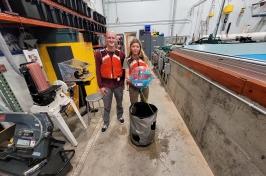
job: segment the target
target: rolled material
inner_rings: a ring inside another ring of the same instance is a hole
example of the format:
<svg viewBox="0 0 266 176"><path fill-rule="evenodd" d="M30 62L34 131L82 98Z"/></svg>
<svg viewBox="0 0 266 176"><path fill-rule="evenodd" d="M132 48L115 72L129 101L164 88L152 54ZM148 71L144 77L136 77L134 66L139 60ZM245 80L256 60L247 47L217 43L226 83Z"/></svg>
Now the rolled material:
<svg viewBox="0 0 266 176"><path fill-rule="evenodd" d="M44 74L39 64L37 63L31 63L26 65L29 70L29 72L31 76L38 91L39 92L41 92L47 90L49 88L49 84L46 79Z"/></svg>

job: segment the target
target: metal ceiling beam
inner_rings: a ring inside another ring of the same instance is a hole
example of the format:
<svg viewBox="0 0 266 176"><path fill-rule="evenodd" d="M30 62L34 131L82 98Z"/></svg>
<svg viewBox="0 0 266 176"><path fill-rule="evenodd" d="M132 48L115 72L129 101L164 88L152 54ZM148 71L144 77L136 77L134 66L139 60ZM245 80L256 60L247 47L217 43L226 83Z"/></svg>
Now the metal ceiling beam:
<svg viewBox="0 0 266 176"><path fill-rule="evenodd" d="M160 1L158 0L109 0L105 1L105 4L120 3L126 3L135 2L139 2L154 1Z"/></svg>
<svg viewBox="0 0 266 176"><path fill-rule="evenodd" d="M111 28L118 27L123 27L140 26L144 26L146 24L157 25L161 25L178 24L185 24L190 22L190 20L186 19L181 19L177 20L166 20L150 21L145 21L135 22L131 22L117 23L119 24L114 23L110 23L109 22L108 27L113 27Z"/></svg>

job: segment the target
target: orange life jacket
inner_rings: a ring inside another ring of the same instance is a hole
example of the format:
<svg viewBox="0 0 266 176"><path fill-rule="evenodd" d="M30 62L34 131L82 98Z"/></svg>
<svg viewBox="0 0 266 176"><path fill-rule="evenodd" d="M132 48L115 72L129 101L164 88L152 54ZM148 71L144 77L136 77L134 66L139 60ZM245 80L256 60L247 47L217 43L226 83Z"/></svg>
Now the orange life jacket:
<svg viewBox="0 0 266 176"><path fill-rule="evenodd" d="M135 68L140 66L144 66L144 67L148 68L148 64L144 63L146 62L141 59L136 60L136 59L129 58L128 60L129 70L129 76Z"/></svg>
<svg viewBox="0 0 266 176"><path fill-rule="evenodd" d="M100 52L102 57L102 61L100 69L101 76L104 78L111 79L116 79L122 76L123 71L122 68L122 62L120 56L120 51L118 50L116 50L112 56L109 55L106 50L101 50Z"/></svg>

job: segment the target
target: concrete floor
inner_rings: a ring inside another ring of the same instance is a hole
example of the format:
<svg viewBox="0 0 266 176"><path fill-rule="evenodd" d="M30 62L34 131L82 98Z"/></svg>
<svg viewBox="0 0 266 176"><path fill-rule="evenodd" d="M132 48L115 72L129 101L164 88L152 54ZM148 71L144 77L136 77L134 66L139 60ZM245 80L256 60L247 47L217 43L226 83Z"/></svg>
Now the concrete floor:
<svg viewBox="0 0 266 176"><path fill-rule="evenodd" d="M115 102L114 100L111 115L111 122L108 130L104 133L101 132L102 120L99 113L92 117L90 120L86 119L89 124L89 128L85 131L80 125L78 121L70 127L79 142L79 144L76 148L76 154L72 161L73 169L68 175L71 176L85 176L89 175L98 176L213 176L212 172L193 139L173 103L168 95L160 84L160 80L155 79L150 88L150 97L149 102L157 106L158 110L155 142L147 147L137 147L132 144L129 139L129 116L128 112L129 104L129 98L128 91L124 91L124 112L125 122L122 126L116 119L115 110Z"/></svg>

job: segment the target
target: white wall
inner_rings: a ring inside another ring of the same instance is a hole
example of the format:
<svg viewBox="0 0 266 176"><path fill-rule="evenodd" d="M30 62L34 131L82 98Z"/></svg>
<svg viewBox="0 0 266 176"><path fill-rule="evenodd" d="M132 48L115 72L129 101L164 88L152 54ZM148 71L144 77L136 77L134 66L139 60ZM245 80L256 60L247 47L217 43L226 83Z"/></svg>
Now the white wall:
<svg viewBox="0 0 266 176"><path fill-rule="evenodd" d="M222 18L221 23L219 27L218 34L224 34L226 30L229 23L231 22L231 27L229 32L230 34L248 32L261 32L266 31L266 20L261 17L252 17L251 12L251 4L258 2L258 0L231 0L231 2L234 6L234 11L230 14L224 31L221 31L221 29L223 21L225 15L222 15ZM210 19L209 28L208 34L212 33L217 23L218 17L218 8L219 10L221 3L222 5L222 0L216 0L217 2L215 6L215 15L214 17ZM243 14L241 16L240 12L242 7L246 8ZM207 14L208 15L209 11L205 11L205 13L202 17L206 19ZM205 7L211 8L210 7L210 2L206 2ZM264 25L261 23L264 19ZM262 24L261 26L258 24Z"/></svg>
<svg viewBox="0 0 266 176"><path fill-rule="evenodd" d="M105 3L105 7L108 25L109 28L119 33L128 32L139 31L137 30L143 29L145 24L151 24L151 30L153 31L155 30L165 34L165 35L169 35L170 31L170 25L169 23L172 18L172 12L173 0L156 0L152 1L133 2L121 3L116 3L118 4L113 3L111 4ZM186 20L186 16L182 13L177 13L185 8L186 9L190 8L188 4L195 0L186 0L187 3L178 2L177 0L177 4L176 8L177 12L176 18L175 18L179 24L180 28L184 27L184 30L179 32L186 34L186 27L188 27L188 21ZM178 20L183 20L179 22Z"/></svg>
<svg viewBox="0 0 266 176"><path fill-rule="evenodd" d="M109 3L105 0L104 4L109 28L117 33L132 32L137 31L144 28L144 24L148 24L152 24L152 29L165 34L165 36L169 36L171 26L162 20L172 20L172 12L173 0L161 0L132 2L114 3ZM177 0L176 9L176 15L175 20L182 20L186 19L191 22L175 22L173 35L188 35L192 36L194 32L195 37L199 36L200 30L200 20L206 20L210 9L212 0L207 0L201 5L195 8L190 16L189 11L193 4L201 0ZM266 20L260 17L251 17L251 4L260 1L258 0L229 0L234 6L234 11L230 14L225 30L227 29L227 25L231 22L231 27L229 33L240 33L246 31L253 32L266 31ZM210 17L207 34L213 33L215 27L218 19L219 11L223 0L215 0L215 16L211 18ZM242 7L245 7L245 12L241 15L239 15ZM156 21L162 21L154 25L152 23ZM223 21L224 16L223 14L221 24ZM217 34L221 33L220 28ZM261 24L261 29L257 26ZM119 2L124 0L115 0ZM207 33L201 33L201 36L205 34ZM226 5L228 1L226 0ZM220 26L221 29L222 24Z"/></svg>
<svg viewBox="0 0 266 176"><path fill-rule="evenodd" d="M103 7L102 0L85 0L92 9L103 15Z"/></svg>

